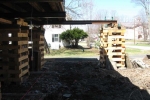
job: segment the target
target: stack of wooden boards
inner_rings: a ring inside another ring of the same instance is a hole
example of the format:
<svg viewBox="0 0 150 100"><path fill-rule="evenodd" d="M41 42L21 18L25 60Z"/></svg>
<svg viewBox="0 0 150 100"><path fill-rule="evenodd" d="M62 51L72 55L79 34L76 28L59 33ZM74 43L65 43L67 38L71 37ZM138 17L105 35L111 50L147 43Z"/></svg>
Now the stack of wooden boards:
<svg viewBox="0 0 150 100"><path fill-rule="evenodd" d="M23 18L18 20L14 22L16 23L12 25L1 25L0 30L0 82L10 83L13 82L19 83L23 81L24 79L24 78L28 77L30 73L29 68L34 69L33 71L39 70L43 67L44 61L44 30L40 28L36 28L34 27L31 31L29 28L28 23L24 22ZM31 56L33 52L31 51L33 50L37 52L33 58L33 59L37 59L33 62L32 61ZM28 47L30 46L29 41L31 41L31 37L33 41L32 50ZM35 68L31 68L34 67L30 65L35 64Z"/></svg>
<svg viewBox="0 0 150 100"><path fill-rule="evenodd" d="M112 63L110 62L115 62L115 66L113 63L113 67L122 68L120 67L125 67L125 37L124 39L125 28L121 27L121 28L116 27L110 28L112 27L106 27L108 28L103 27L100 31L100 62L103 67L107 67L108 65L108 63L109 61L111 65Z"/></svg>
<svg viewBox="0 0 150 100"><path fill-rule="evenodd" d="M24 76L28 76L29 74L29 70L28 47L28 37L29 31L27 26L13 25L2 25L5 27L0 27L0 81L7 82L21 82L23 80Z"/></svg>
<svg viewBox="0 0 150 100"><path fill-rule="evenodd" d="M34 53L34 57L33 58L34 62L32 63L38 63L34 65L36 66L34 66L30 65L33 67L37 67L32 70L36 71L34 70L39 70L43 67L44 61L44 30L43 30L40 28L34 28L28 32L30 33L29 36L29 41L31 41L32 39L33 43L28 45L30 46L28 47L32 47L30 48L29 49L31 55L33 55L31 53ZM33 48L33 52L32 51L31 49Z"/></svg>

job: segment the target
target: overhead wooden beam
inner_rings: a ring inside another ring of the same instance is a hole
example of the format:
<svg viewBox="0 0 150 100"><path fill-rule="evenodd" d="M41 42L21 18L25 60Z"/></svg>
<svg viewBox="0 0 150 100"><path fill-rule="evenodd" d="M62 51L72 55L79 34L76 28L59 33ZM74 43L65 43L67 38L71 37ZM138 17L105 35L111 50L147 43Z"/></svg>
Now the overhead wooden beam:
<svg viewBox="0 0 150 100"><path fill-rule="evenodd" d="M0 3L9 2L16 2L14 3L19 2L63 2L65 0L0 0Z"/></svg>
<svg viewBox="0 0 150 100"><path fill-rule="evenodd" d="M14 29L18 28L19 29L20 28L24 30L30 29L29 28L29 26L22 26L15 24L0 24L0 29Z"/></svg>
<svg viewBox="0 0 150 100"><path fill-rule="evenodd" d="M57 11L57 6L54 5L56 5L54 1L53 3L48 3L53 11Z"/></svg>
<svg viewBox="0 0 150 100"><path fill-rule="evenodd" d="M60 11L65 11L63 9L63 5L60 5L63 3L61 2L57 3L56 4Z"/></svg>
<svg viewBox="0 0 150 100"><path fill-rule="evenodd" d="M65 7L63 3L64 2L60 2L62 7L62 11L65 11Z"/></svg>
<svg viewBox="0 0 150 100"><path fill-rule="evenodd" d="M117 23L117 20L76 20L72 21L64 21L60 22L62 21L58 22L48 22L51 24L72 24L76 25L85 24L106 24L113 23Z"/></svg>
<svg viewBox="0 0 150 100"><path fill-rule="evenodd" d="M37 11L42 12L46 11L39 5L35 2L29 2L30 5L34 7Z"/></svg>
<svg viewBox="0 0 150 100"><path fill-rule="evenodd" d="M32 18L36 17L41 18L65 18L66 16L66 12L40 12L32 13L32 15L31 17L31 13L27 12L22 12L24 13L20 12L16 12L18 13L0 13L0 18L21 18L19 17L24 18Z"/></svg>
<svg viewBox="0 0 150 100"><path fill-rule="evenodd" d="M117 22L117 20L75 20L71 21L45 21L37 22L33 21L33 24L40 25L47 25L56 24L69 25L79 25L92 24L111 24L109 23L116 24Z"/></svg>
<svg viewBox="0 0 150 100"><path fill-rule="evenodd" d="M17 11L26 12L25 10L18 6L14 4L9 3L7 2L8 3L4 3L2 4L12 9Z"/></svg>
<svg viewBox="0 0 150 100"><path fill-rule="evenodd" d="M0 6L0 11L5 13L9 13L11 12L7 10L1 7Z"/></svg>
<svg viewBox="0 0 150 100"><path fill-rule="evenodd" d="M9 20L5 20L7 19L0 18L0 23L11 24L13 23Z"/></svg>

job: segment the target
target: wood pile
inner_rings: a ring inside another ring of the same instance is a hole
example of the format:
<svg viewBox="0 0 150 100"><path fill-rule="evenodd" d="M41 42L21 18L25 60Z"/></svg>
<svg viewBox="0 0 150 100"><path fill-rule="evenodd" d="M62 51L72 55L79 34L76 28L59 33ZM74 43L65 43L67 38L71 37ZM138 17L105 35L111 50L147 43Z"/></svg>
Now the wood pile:
<svg viewBox="0 0 150 100"><path fill-rule="evenodd" d="M43 66L44 62L45 64L44 57L44 30L43 30L40 28L33 28L33 29L29 31L29 41L31 41L32 39L33 43L31 44L29 44L29 48L30 46L29 50L32 51L31 49L33 48L33 52L31 52L29 53L38 52L38 56L36 55L32 58L35 59L34 62L35 60L37 61L33 63L37 63L37 66L36 70L40 70ZM38 57L35 57L36 56Z"/></svg>
<svg viewBox="0 0 150 100"><path fill-rule="evenodd" d="M1 81L0 83L0 100L2 100L2 96L1 87Z"/></svg>
<svg viewBox="0 0 150 100"><path fill-rule="evenodd" d="M100 45L101 43L100 50L100 63L101 63L103 67L107 67L111 65L113 68L113 69L116 68L121 68L125 67L125 40L124 38L125 28L121 27L121 29L117 27L106 27L108 28L103 27L100 31ZM113 62L117 63L112 65L112 61Z"/></svg>
<svg viewBox="0 0 150 100"><path fill-rule="evenodd" d="M29 74L29 67L28 60L29 62L28 55L28 32L29 34L28 28L27 26L13 25L9 25L5 26L5 24L0 30L0 70L0 81L7 82L20 82L22 81L24 76L28 76Z"/></svg>

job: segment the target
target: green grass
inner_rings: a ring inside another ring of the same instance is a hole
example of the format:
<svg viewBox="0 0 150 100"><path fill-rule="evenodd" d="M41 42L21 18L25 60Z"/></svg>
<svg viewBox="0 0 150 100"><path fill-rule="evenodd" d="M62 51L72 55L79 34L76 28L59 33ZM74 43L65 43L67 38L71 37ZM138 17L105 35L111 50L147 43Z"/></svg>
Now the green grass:
<svg viewBox="0 0 150 100"><path fill-rule="evenodd" d="M50 54L45 54L45 56L43 57L48 58L63 57L90 57L97 56L98 58L99 54L99 50L95 48L89 49L84 49L84 53L82 47L83 46L85 46L86 48L86 44L85 42L81 42L80 45L83 45L81 46L77 49L73 48L75 49L71 48L64 48L57 50L50 50ZM149 54L150 52L150 50L143 50L132 48L126 48L126 51L124 51L130 55L136 55ZM135 45L133 44L127 44L125 45L138 46L144 46L142 47L150 46L148 43L144 42L140 43L139 43Z"/></svg>
<svg viewBox="0 0 150 100"><path fill-rule="evenodd" d="M135 42L148 42L150 41L139 40L135 40ZM124 40L127 42L134 42L134 40L132 39L128 40Z"/></svg>
<svg viewBox="0 0 150 100"><path fill-rule="evenodd" d="M132 48L126 48L126 51L124 51L130 55L136 55L149 54L150 52L150 50L143 50Z"/></svg>
<svg viewBox="0 0 150 100"><path fill-rule="evenodd" d="M130 44L130 45L137 46L143 46L150 47L150 44L148 43L138 43L134 44Z"/></svg>
<svg viewBox="0 0 150 100"><path fill-rule="evenodd" d="M45 54L44 58L45 56L45 58L54 57L83 57L98 56L99 54L98 50L99 52L99 50L94 48L92 49L84 49L84 52L83 49L73 49L67 48L63 48L58 50L53 50L49 51L52 53L48 54Z"/></svg>
<svg viewBox="0 0 150 100"><path fill-rule="evenodd" d="M76 49L62 48L63 49L55 50L51 50L51 53L49 54L45 54L45 56L43 57L48 58L63 57L92 57L97 56L98 58L99 54L99 50L94 48L92 49L84 49L84 51L83 53L83 49ZM130 55L140 55L145 54L145 55L150 53L150 50L143 50L132 48L126 48L125 54L126 53L128 53Z"/></svg>

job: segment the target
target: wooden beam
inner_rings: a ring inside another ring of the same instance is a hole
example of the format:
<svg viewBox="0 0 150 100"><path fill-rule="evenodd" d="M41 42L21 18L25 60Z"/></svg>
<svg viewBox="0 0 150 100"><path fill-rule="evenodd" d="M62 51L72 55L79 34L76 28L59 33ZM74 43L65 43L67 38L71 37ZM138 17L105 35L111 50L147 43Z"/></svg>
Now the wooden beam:
<svg viewBox="0 0 150 100"><path fill-rule="evenodd" d="M37 11L41 12L45 12L45 10L39 5L37 4L39 3L34 2L30 2L29 4L34 7Z"/></svg>
<svg viewBox="0 0 150 100"><path fill-rule="evenodd" d="M54 5L56 5L55 2L51 3L50 2L48 3L53 11L57 11L57 6Z"/></svg>
<svg viewBox="0 0 150 100"><path fill-rule="evenodd" d="M25 30L29 30L29 26L22 26L14 24L0 24L0 30L9 29L18 29L19 30L20 29ZM18 30L18 32L19 32L19 31Z"/></svg>
<svg viewBox="0 0 150 100"><path fill-rule="evenodd" d="M2 4L16 11L27 12L25 10L18 6L14 4L8 3L4 3Z"/></svg>
<svg viewBox="0 0 150 100"><path fill-rule="evenodd" d="M65 7L63 3L64 2L60 2L62 7L62 11L65 11Z"/></svg>
<svg viewBox="0 0 150 100"><path fill-rule="evenodd" d="M41 18L39 17L44 18L65 18L66 16L66 12L37 12L32 14L32 15L31 17L31 13L23 12L16 12L18 13L14 12L16 13L2 13L0 14L0 18L32 18L36 17Z"/></svg>
<svg viewBox="0 0 150 100"><path fill-rule="evenodd" d="M12 24L13 23L9 20L5 20L7 19L0 18L0 23Z"/></svg>
<svg viewBox="0 0 150 100"><path fill-rule="evenodd" d="M63 2L65 0L0 0L0 3L9 2L16 2L14 3L19 2Z"/></svg>
<svg viewBox="0 0 150 100"><path fill-rule="evenodd" d="M0 12L9 13L10 13L10 11L5 9L1 7L0 8Z"/></svg>
<svg viewBox="0 0 150 100"><path fill-rule="evenodd" d="M92 24L111 24L109 23L116 24L117 22L117 20L74 20L70 21L47 21L35 22L33 21L34 24L39 25L47 25L56 24L69 25L79 25Z"/></svg>

